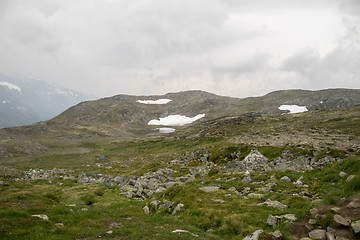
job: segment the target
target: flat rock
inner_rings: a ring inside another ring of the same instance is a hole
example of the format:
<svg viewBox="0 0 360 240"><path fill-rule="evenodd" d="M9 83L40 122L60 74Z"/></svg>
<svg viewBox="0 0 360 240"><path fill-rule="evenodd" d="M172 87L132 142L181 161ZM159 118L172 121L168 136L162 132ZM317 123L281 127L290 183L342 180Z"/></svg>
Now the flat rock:
<svg viewBox="0 0 360 240"><path fill-rule="evenodd" d="M341 172L340 171L339 176L343 178L343 177L347 176L347 173L343 172Z"/></svg>
<svg viewBox="0 0 360 240"><path fill-rule="evenodd" d="M350 209L360 208L360 204L354 201L351 201L346 207Z"/></svg>
<svg viewBox="0 0 360 240"><path fill-rule="evenodd" d="M347 227L351 225L350 224L345 218L338 214L335 214L333 219L336 224L338 225Z"/></svg>
<svg viewBox="0 0 360 240"><path fill-rule="evenodd" d="M336 239L334 234L330 233L331 232L326 232L325 236L326 238L326 240L335 240Z"/></svg>
<svg viewBox="0 0 360 240"><path fill-rule="evenodd" d="M199 188L201 190L207 192L215 192L219 190L219 187L217 186L207 186Z"/></svg>
<svg viewBox="0 0 360 240"><path fill-rule="evenodd" d="M346 182L348 182L354 179L355 177L355 175L350 175L346 180Z"/></svg>
<svg viewBox="0 0 360 240"><path fill-rule="evenodd" d="M322 229L314 229L316 230L311 230L313 231L309 232L309 236L311 239L318 240L325 240L326 238L325 233L326 235L326 231Z"/></svg>
<svg viewBox="0 0 360 240"><path fill-rule="evenodd" d="M243 240L258 240L260 235L263 233L263 230L258 230L246 236Z"/></svg>
<svg viewBox="0 0 360 240"><path fill-rule="evenodd" d="M36 215L30 215L33 217L39 218L43 220L47 220L45 221L49 220L49 217L46 215L42 214L38 214Z"/></svg>
<svg viewBox="0 0 360 240"><path fill-rule="evenodd" d="M266 200L266 201L261 204L261 205L265 205L264 204L270 207L273 207L281 210L285 210L289 207L288 206L281 203L275 200L276 201L273 201L269 199Z"/></svg>
<svg viewBox="0 0 360 240"><path fill-rule="evenodd" d="M282 239L283 235L282 234L279 230L277 230L268 234L272 235L275 239Z"/></svg>

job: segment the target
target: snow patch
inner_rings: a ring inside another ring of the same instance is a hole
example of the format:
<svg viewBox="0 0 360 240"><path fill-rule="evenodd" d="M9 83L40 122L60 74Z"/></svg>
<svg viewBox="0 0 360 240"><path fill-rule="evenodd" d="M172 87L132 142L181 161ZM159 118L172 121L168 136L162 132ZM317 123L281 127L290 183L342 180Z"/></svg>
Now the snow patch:
<svg viewBox="0 0 360 240"><path fill-rule="evenodd" d="M18 86L8 82L0 82L0 85L5 86L9 88L11 90L13 89L19 91L17 92L21 93L21 88Z"/></svg>
<svg viewBox="0 0 360 240"><path fill-rule="evenodd" d="M289 114L301 113L302 112L307 112L308 110L306 106L290 105L282 105L277 109L282 110L286 111L284 110L290 111Z"/></svg>
<svg viewBox="0 0 360 240"><path fill-rule="evenodd" d="M159 133L165 133L163 134L175 132L177 130L173 128L157 128L159 131Z"/></svg>
<svg viewBox="0 0 360 240"><path fill-rule="evenodd" d="M152 120L148 122L148 125L155 125L174 126L180 126L191 123L205 116L205 114L198 114L198 115L192 118L184 116L185 115L170 115L164 118L160 118L159 120Z"/></svg>
<svg viewBox="0 0 360 240"><path fill-rule="evenodd" d="M136 102L144 104L166 104L170 102L171 101L173 100L167 99L159 99L157 100L137 100Z"/></svg>

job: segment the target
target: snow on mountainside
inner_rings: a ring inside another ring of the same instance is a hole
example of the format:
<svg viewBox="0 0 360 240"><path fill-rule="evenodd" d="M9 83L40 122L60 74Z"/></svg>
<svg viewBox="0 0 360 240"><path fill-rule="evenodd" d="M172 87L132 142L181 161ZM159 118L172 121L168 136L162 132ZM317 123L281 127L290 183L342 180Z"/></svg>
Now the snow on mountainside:
<svg viewBox="0 0 360 240"><path fill-rule="evenodd" d="M22 79L15 78L0 74L0 128L32 124L36 122L50 119L64 111L68 108L82 101L94 98L94 96L85 95L81 93L68 89L60 87L50 83L26 78Z"/></svg>

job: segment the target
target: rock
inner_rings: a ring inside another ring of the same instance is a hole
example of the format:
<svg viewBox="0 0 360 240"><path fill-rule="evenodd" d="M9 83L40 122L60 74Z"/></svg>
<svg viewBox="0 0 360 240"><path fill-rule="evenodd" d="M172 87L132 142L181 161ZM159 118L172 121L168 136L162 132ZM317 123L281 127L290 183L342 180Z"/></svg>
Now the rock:
<svg viewBox="0 0 360 240"><path fill-rule="evenodd" d="M207 192L215 192L219 190L219 187L217 186L207 186L199 188L201 190Z"/></svg>
<svg viewBox="0 0 360 240"><path fill-rule="evenodd" d="M263 230L258 230L246 236L243 240L258 240L260 235L263 233Z"/></svg>
<svg viewBox="0 0 360 240"><path fill-rule="evenodd" d="M248 197L262 199L264 198L264 195L262 194L255 193L252 193L248 194Z"/></svg>
<svg viewBox="0 0 360 240"><path fill-rule="evenodd" d="M47 215L41 214L37 214L39 215L31 215L32 217L36 217L42 219L43 220L47 220L45 221L49 220L49 217Z"/></svg>
<svg viewBox="0 0 360 240"><path fill-rule="evenodd" d="M252 180L249 172L247 170L247 172L242 180L242 182L250 183L254 180Z"/></svg>
<svg viewBox="0 0 360 240"><path fill-rule="evenodd" d="M299 240L313 240L310 238L302 238Z"/></svg>
<svg viewBox="0 0 360 240"><path fill-rule="evenodd" d="M172 203L171 202L167 200L163 200L163 205L162 203L159 207L159 209L167 208L171 207Z"/></svg>
<svg viewBox="0 0 360 240"><path fill-rule="evenodd" d="M280 181L287 182L292 182L290 178L287 176L285 176L281 178Z"/></svg>
<svg viewBox="0 0 360 240"><path fill-rule="evenodd" d="M317 223L315 219L309 219L309 222L308 223L312 225L315 225Z"/></svg>
<svg viewBox="0 0 360 240"><path fill-rule="evenodd" d="M185 204L179 203L175 208L172 213L173 216L176 212L180 212L183 211L184 205Z"/></svg>
<svg viewBox="0 0 360 240"><path fill-rule="evenodd" d="M344 218L340 215L339 214L335 214L333 220L334 221L336 225L340 226L344 226L346 227L350 226L350 223Z"/></svg>
<svg viewBox="0 0 360 240"><path fill-rule="evenodd" d="M273 228L276 228L279 224L279 219L277 217L270 215L269 215L266 221L269 226Z"/></svg>
<svg viewBox="0 0 360 240"><path fill-rule="evenodd" d="M360 234L360 220L358 220L356 221L351 224L351 228L353 229L354 233L358 234L359 232Z"/></svg>
<svg viewBox="0 0 360 240"><path fill-rule="evenodd" d="M266 201L261 204L262 205L266 204L267 206L276 208L281 210L285 210L289 207L286 205L282 204L279 202L275 200L276 201L273 201L269 199L266 200Z"/></svg>
<svg viewBox="0 0 360 240"><path fill-rule="evenodd" d="M61 228L59 227L64 227L64 224L62 223L56 223L55 226Z"/></svg>
<svg viewBox="0 0 360 240"><path fill-rule="evenodd" d="M327 239L325 237L326 231L322 229L314 229L316 230L311 230L313 231L309 232L309 236L311 239L318 240L323 240Z"/></svg>
<svg viewBox="0 0 360 240"><path fill-rule="evenodd" d="M221 199L211 199L212 201L220 203L224 203L225 201Z"/></svg>
<svg viewBox="0 0 360 240"><path fill-rule="evenodd" d="M326 240L335 240L336 239L334 234L330 233L331 232L326 232L325 236L326 238Z"/></svg>
<svg viewBox="0 0 360 240"><path fill-rule="evenodd" d="M276 182L277 180L275 175L272 175L269 180L271 182Z"/></svg>
<svg viewBox="0 0 360 240"><path fill-rule="evenodd" d="M150 214L150 210L147 204L143 209L144 209L144 213L146 214Z"/></svg>
<svg viewBox="0 0 360 240"><path fill-rule="evenodd" d="M331 207L331 211L335 213L340 213L341 209L342 208L337 207L333 207L332 209Z"/></svg>
<svg viewBox="0 0 360 240"><path fill-rule="evenodd" d="M297 180L297 181L293 183L296 188L299 188L303 186L303 183L299 180Z"/></svg>
<svg viewBox="0 0 360 240"><path fill-rule="evenodd" d="M360 204L354 201L351 201L346 207L350 209L353 209L360 208Z"/></svg>
<svg viewBox="0 0 360 240"><path fill-rule="evenodd" d="M282 239L283 235L282 234L279 230L277 230L268 234L272 235L275 239Z"/></svg>
<svg viewBox="0 0 360 240"><path fill-rule="evenodd" d="M85 211L84 212L89 210L86 208L82 208L81 211Z"/></svg>
<svg viewBox="0 0 360 240"><path fill-rule="evenodd" d="M285 215L277 216L276 216L277 218L284 219L289 220L287 221L293 222L297 220L296 216L294 215L296 214L283 214Z"/></svg>
<svg viewBox="0 0 360 240"><path fill-rule="evenodd" d="M150 206L154 208L156 212L159 208L161 203L159 200L155 200L151 202L150 205Z"/></svg>
<svg viewBox="0 0 360 240"><path fill-rule="evenodd" d="M355 175L350 175L346 180L346 182L348 182L354 179L355 177Z"/></svg>
<svg viewBox="0 0 360 240"><path fill-rule="evenodd" d="M347 173L343 172L341 172L340 171L339 176L343 178L343 177L347 176Z"/></svg>
<svg viewBox="0 0 360 240"><path fill-rule="evenodd" d="M109 231L107 231L106 234L108 235L112 235L113 231L111 230Z"/></svg>
<svg viewBox="0 0 360 240"><path fill-rule="evenodd" d="M172 233L188 233L195 237L199 237L199 236L190 232L186 230L177 229L177 230L172 231Z"/></svg>

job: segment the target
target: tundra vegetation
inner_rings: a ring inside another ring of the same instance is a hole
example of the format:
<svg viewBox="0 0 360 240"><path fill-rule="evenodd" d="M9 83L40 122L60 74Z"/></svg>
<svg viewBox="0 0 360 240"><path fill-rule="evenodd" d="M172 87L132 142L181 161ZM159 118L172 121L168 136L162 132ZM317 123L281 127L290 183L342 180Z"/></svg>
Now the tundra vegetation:
<svg viewBox="0 0 360 240"><path fill-rule="evenodd" d="M360 107L356 107L325 110L313 110L305 113L280 115L251 113L208 119L179 127L171 134L145 134L140 131L133 131L134 136L126 138L91 133L90 126L85 126L87 137L79 137L78 130L65 129L66 137L53 138L52 131L42 136L37 133L31 133L30 128L6 129L5 134L16 132L16 136L36 134L37 144L15 139L20 145L14 146L1 139L3 145L0 172L0 239L241 239L254 232L261 229L260 239L298 239L319 233L339 235L348 239L360 239L355 224L360 218ZM342 216L349 225L340 224L337 215ZM40 123L35 129L50 123Z"/></svg>

